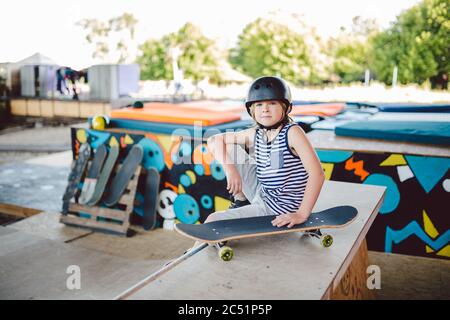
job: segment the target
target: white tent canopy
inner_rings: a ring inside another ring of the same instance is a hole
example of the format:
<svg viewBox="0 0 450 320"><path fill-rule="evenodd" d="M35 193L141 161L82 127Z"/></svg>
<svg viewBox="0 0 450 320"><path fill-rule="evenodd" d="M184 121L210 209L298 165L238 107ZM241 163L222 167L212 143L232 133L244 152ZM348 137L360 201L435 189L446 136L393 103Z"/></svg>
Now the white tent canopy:
<svg viewBox="0 0 450 320"><path fill-rule="evenodd" d="M31 65L57 65L57 63L55 62L50 58L38 52L26 58L15 63L16 66Z"/></svg>

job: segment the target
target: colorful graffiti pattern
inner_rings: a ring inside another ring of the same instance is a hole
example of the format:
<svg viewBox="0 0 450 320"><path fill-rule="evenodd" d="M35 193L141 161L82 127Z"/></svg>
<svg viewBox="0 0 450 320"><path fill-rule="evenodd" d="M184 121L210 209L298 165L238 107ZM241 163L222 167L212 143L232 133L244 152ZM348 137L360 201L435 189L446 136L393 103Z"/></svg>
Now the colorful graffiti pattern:
<svg viewBox="0 0 450 320"><path fill-rule="evenodd" d="M387 187L385 200L367 236L369 250L381 251L438 258L450 258L450 220L447 215L448 210L446 206L449 202L450 158L382 153L369 153L327 150L317 150L320 159L328 180L333 180L384 186Z"/></svg>
<svg viewBox="0 0 450 320"><path fill-rule="evenodd" d="M228 208L230 202L226 187L225 174L222 167L212 156L208 151L205 144L164 135L154 135L150 134L140 135L72 128L72 148L75 156L78 152L78 148L82 143L88 142L94 149L111 138L117 140L120 146L120 152L119 161L124 158L133 144L140 144L144 150L144 157L141 165L145 168L154 167L161 173L161 179L157 209L158 215L158 226L169 229L173 229L174 224L179 222L186 223L202 223L210 213ZM136 196L134 212L131 223L141 224L143 215L143 202L145 190L144 179L140 179Z"/></svg>

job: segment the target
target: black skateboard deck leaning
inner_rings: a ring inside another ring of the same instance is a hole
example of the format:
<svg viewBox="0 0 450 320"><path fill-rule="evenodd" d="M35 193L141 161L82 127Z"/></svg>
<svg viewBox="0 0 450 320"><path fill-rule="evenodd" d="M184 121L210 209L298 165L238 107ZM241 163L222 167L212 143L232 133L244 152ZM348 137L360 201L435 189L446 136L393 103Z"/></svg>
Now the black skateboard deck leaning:
<svg viewBox="0 0 450 320"><path fill-rule="evenodd" d="M62 199L63 201L62 210L62 214L67 214L69 209L70 200L75 196L77 188L84 173L86 169L91 152L91 146L87 143L83 143L80 147L78 154L78 157L74 163L73 163L71 171L68 178L68 184Z"/></svg>
<svg viewBox="0 0 450 320"><path fill-rule="evenodd" d="M144 206L143 223L143 228L146 230L151 230L155 228L157 219L156 209L159 192L160 174L156 168L151 167L147 169L147 174L145 184Z"/></svg>
<svg viewBox="0 0 450 320"><path fill-rule="evenodd" d="M319 229L344 227L353 221L357 215L357 209L351 206L338 206L321 211L312 213L307 221L289 228L287 226L277 227L272 225L271 221L275 219L276 215L236 219L222 220L198 225L188 224L176 224L174 229L183 235L192 239L210 244L220 244L221 248L219 254L223 260L230 260L233 254L231 248L222 246L221 243L229 240L233 240L251 237L264 236L292 232L304 232L310 235L321 239L322 243L325 247L331 246L333 239L330 235L322 234Z"/></svg>
<svg viewBox="0 0 450 320"><path fill-rule="evenodd" d="M87 202L92 196L95 190L95 187L97 182L103 165L107 155L107 151L106 146L103 144L98 147L91 164L86 177L83 182L83 186L78 202L81 204L86 204Z"/></svg>
<svg viewBox="0 0 450 320"><path fill-rule="evenodd" d="M101 171L99 178L95 186L94 192L93 192L92 196L88 199L86 204L89 206L93 206L97 204L101 199L112 172L114 168L119 155L119 147L116 145L110 147L109 153Z"/></svg>
<svg viewBox="0 0 450 320"><path fill-rule="evenodd" d="M122 165L117 173L114 177L111 184L106 196L105 195L104 203L106 206L111 207L115 205L119 201L129 182L133 176L136 170L141 163L143 156L143 150L142 146L138 145L133 145Z"/></svg>

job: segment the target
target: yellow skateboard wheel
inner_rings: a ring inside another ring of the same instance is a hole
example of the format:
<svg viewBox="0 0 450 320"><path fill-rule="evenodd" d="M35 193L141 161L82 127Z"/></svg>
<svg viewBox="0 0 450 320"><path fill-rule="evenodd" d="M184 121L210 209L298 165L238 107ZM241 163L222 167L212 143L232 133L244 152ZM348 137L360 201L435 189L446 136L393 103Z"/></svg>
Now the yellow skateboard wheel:
<svg viewBox="0 0 450 320"><path fill-rule="evenodd" d="M333 237L331 235L325 234L321 236L321 242L324 247L330 247L332 245L333 241Z"/></svg>
<svg viewBox="0 0 450 320"><path fill-rule="evenodd" d="M227 246L221 246L218 252L220 258L224 261L230 261L233 257L234 254L233 249Z"/></svg>

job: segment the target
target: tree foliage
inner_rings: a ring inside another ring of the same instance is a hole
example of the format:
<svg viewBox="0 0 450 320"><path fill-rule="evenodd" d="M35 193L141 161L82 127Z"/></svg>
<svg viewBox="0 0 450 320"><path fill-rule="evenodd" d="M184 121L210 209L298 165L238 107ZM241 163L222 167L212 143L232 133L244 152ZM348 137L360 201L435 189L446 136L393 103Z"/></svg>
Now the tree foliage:
<svg viewBox="0 0 450 320"><path fill-rule="evenodd" d="M125 13L120 16L111 18L107 21L103 21L96 19L84 19L76 23L76 25L80 26L86 31L86 41L94 46L92 57L105 61L111 60L111 54L118 53L118 57L114 60L118 63L124 63L129 57L129 44L134 38L135 28L137 21L133 15L128 13Z"/></svg>
<svg viewBox="0 0 450 320"><path fill-rule="evenodd" d="M413 82L421 84L428 79L444 74L448 75L449 67L450 11L449 0L426 0L400 14L390 28L374 37L372 41L373 50L370 58L372 67L376 72L378 78L387 83L391 83L392 71L394 67L398 66L398 81L403 84Z"/></svg>
<svg viewBox="0 0 450 320"><path fill-rule="evenodd" d="M216 83L221 81L221 77L219 69L219 51L215 46L214 41L204 36L198 27L191 23L187 23L176 32L163 36L160 40L151 39L147 41L140 46L141 54L136 61L141 65L141 75L143 79L161 80L162 79L168 80L173 78L172 51L176 48L180 51L180 55L178 59L179 68L183 71L185 77L197 81L207 78Z"/></svg>
<svg viewBox="0 0 450 320"><path fill-rule="evenodd" d="M295 84L311 82L315 80L316 75L308 53L308 49L302 36L282 24L266 19L259 18L246 26L242 33L240 34L237 46L230 51L230 61L232 65L240 71L252 77L256 77L268 75L278 75Z"/></svg>
<svg viewBox="0 0 450 320"><path fill-rule="evenodd" d="M359 16L353 17L353 23L350 31L345 30L345 28L341 28L341 32L337 37L328 39L328 52L332 58L333 62L330 66L331 72L337 76L339 80L346 83L356 81L361 81L364 77L365 70L369 68L369 62L368 60L370 47L368 43L368 38L377 32L378 26L375 20L371 19L363 19Z"/></svg>

